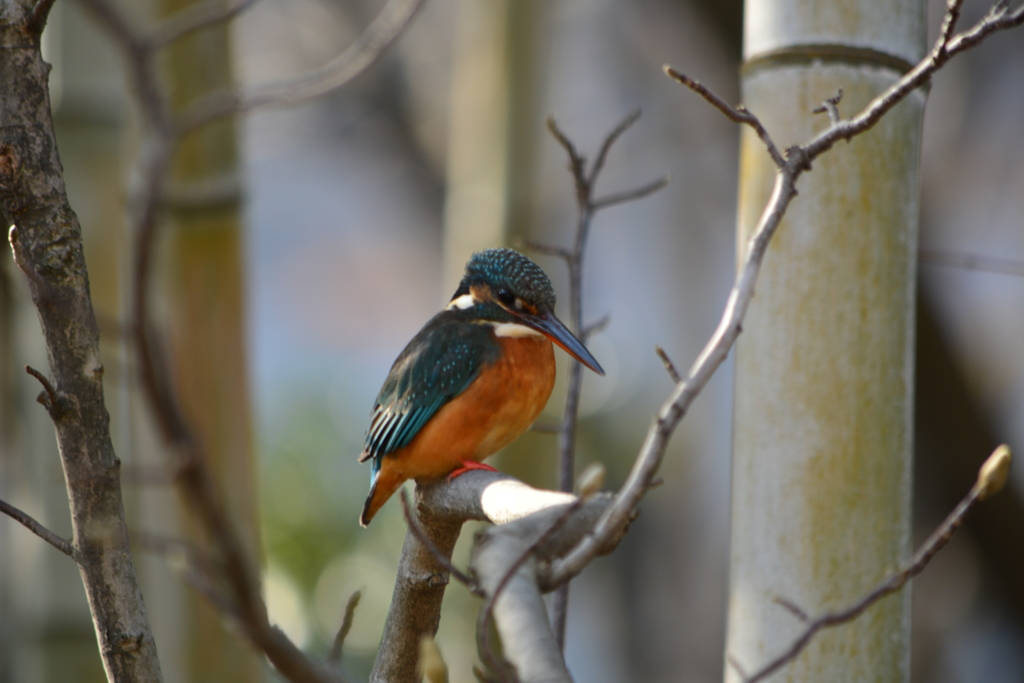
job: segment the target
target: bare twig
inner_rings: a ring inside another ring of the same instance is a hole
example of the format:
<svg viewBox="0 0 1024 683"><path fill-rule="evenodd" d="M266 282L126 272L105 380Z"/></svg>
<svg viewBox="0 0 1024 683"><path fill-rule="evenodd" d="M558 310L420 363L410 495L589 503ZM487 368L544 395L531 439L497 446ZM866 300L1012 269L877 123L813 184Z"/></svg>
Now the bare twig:
<svg viewBox="0 0 1024 683"><path fill-rule="evenodd" d="M727 357L742 329L742 322L752 299L757 276L768 245L796 192L796 182L813 161L841 139L849 139L871 128L882 116L924 83L952 56L976 44L994 32L1021 25L1024 21L1024 4L1012 11L998 4L974 27L947 40L940 38L930 53L914 68L872 101L856 116L831 125L803 146L795 145L787 149L785 157L779 154L770 136L756 117L741 107L732 107L702 85L669 67L664 68L668 75L698 93L731 120L753 127L766 146L778 168L772 193L748 243L744 262L740 268L718 326L683 381L679 383L653 420L630 474L613 503L596 525L594 532L553 565L551 573L554 581L563 581L577 574L593 558L602 542L621 532L658 470L669 439L694 400Z"/></svg>
<svg viewBox="0 0 1024 683"><path fill-rule="evenodd" d="M977 481L968 493L917 551L906 566L886 579L861 598L843 609L828 612L812 620L798 607L783 599L775 599L778 603L807 623L806 628L785 651L749 676L745 676L736 659L730 656L730 661L745 683L756 683L765 679L796 658L810 643L819 631L853 621L872 605L883 598L900 590L914 577L924 570L934 556L946 545L977 503L990 497L1001 490L1007 478L1011 459L1011 451L1005 444L995 450L981 467Z"/></svg>
<svg viewBox="0 0 1024 683"><path fill-rule="evenodd" d="M672 361L663 348L660 345L655 347L655 351L664 364L665 368L673 382L676 384L682 383L683 379Z"/></svg>
<svg viewBox="0 0 1024 683"><path fill-rule="evenodd" d="M825 100L822 105L812 110L812 113L827 113L830 123L834 126L840 122L841 118L838 108L843 96L843 89L839 88L836 95Z"/></svg>
<svg viewBox="0 0 1024 683"><path fill-rule="evenodd" d="M327 662L333 665L338 665L341 661L344 643L351 629L354 618L354 614L362 595L361 590L357 590L350 595L347 602L342 623L332 645L327 657Z"/></svg>
<svg viewBox="0 0 1024 683"><path fill-rule="evenodd" d="M775 597L774 601L805 623L811 620L810 616L801 608L793 602L786 598L782 597Z"/></svg>
<svg viewBox="0 0 1024 683"><path fill-rule="evenodd" d="M353 44L332 61L322 67L300 77L258 87L248 93L232 90L215 92L201 98L187 108L177 120L176 131L183 134L221 117L245 112L265 106L291 105L321 96L346 84L373 64L402 32L425 0L390 0L378 15Z"/></svg>
<svg viewBox="0 0 1024 683"><path fill-rule="evenodd" d="M449 556L442 552L428 536L412 513L410 507L406 491L402 489L400 498L404 515L409 529L424 546L437 562L448 571L450 575L468 588L473 594L481 596L482 592L476 581L472 577L458 569L451 561Z"/></svg>
<svg viewBox="0 0 1024 683"><path fill-rule="evenodd" d="M38 402L45 407L53 419L57 419L65 412L66 408L62 400L60 395L46 376L41 372L30 366L26 365L25 368L26 373L38 380L44 389L44 393L37 398Z"/></svg>
<svg viewBox="0 0 1024 683"><path fill-rule="evenodd" d="M785 164L785 159L779 152L777 147L760 120L742 105L733 107L726 102L699 82L667 65L663 67L665 74L684 85L702 97L732 121L752 127L766 147L773 161L778 168L782 168Z"/></svg>
<svg viewBox="0 0 1024 683"><path fill-rule="evenodd" d="M919 254L920 261L931 264L953 267L968 270L995 273L1020 277L1024 277L1024 261L978 254L929 249L920 249Z"/></svg>
<svg viewBox="0 0 1024 683"><path fill-rule="evenodd" d="M949 43L954 32L960 16L960 12L964 0L950 0L947 6L947 10L943 20L938 41L939 45L944 46Z"/></svg>
<svg viewBox="0 0 1024 683"><path fill-rule="evenodd" d="M561 424L543 423L538 422L533 424L531 427L532 431L549 434L558 434L561 430Z"/></svg>
<svg viewBox="0 0 1024 683"><path fill-rule="evenodd" d="M637 200L645 197L667 186L670 181L670 176L666 176L657 179L635 189L614 194L594 200L593 205L594 210L599 210L619 204Z"/></svg>
<svg viewBox="0 0 1024 683"><path fill-rule="evenodd" d="M570 280L570 328L584 343L588 336L607 323L605 319L588 328L584 327L582 304L582 272L585 249L593 217L599 211L614 205L642 198L664 187L669 179L665 177L635 189L598 199L594 198L596 184L611 148L623 133L639 119L641 113L639 109L628 115L605 136L595 161L588 172L585 157L580 154L575 145L559 127L553 117L548 117L547 126L552 135L566 152L575 187L578 210L576 235L572 249L543 246L540 251L561 257L567 264ZM580 363L574 361L571 365L567 393L559 439L559 489L571 492L575 476L575 453L576 433L583 369ZM568 585L564 584L554 596L552 609L555 634L560 647L564 645L564 639L568 594Z"/></svg>
<svg viewBox="0 0 1024 683"><path fill-rule="evenodd" d="M572 252L564 248L530 241L520 241L518 246L541 253L557 257L567 261L573 258Z"/></svg>
<svg viewBox="0 0 1024 683"><path fill-rule="evenodd" d="M219 554L214 573L190 572L185 577L215 605L238 623L240 630L262 651L286 678L296 682L338 680L340 674L314 663L269 622L251 557L224 509L206 459L203 446L185 419L168 366L149 321L149 289L165 191L165 179L174 146L182 134L218 117L270 104L285 104L313 97L343 84L366 69L399 34L423 0L391 0L370 27L342 55L323 68L297 79L264 87L246 95L224 90L194 102L173 125L169 101L156 72L156 51L188 33L227 20L252 4L252 0L230 0L230 4L216 3L197 5L166 20L148 33L139 29L109 0L81 0L122 48L146 127L147 139L138 163L138 182L131 200L131 228L136 240L132 270L133 301L130 328L138 359L141 384L153 410L159 430L176 458L177 480L191 507L208 533Z"/></svg>
<svg viewBox="0 0 1024 683"><path fill-rule="evenodd" d="M77 562L78 558L78 551L71 542L57 535L26 513L4 501L0 499L0 511L20 523L33 533L51 545Z"/></svg>
<svg viewBox="0 0 1024 683"><path fill-rule="evenodd" d="M580 333L580 338L585 344L591 336L599 333L605 330L611 321L610 315L605 315L592 323L583 327Z"/></svg>
<svg viewBox="0 0 1024 683"><path fill-rule="evenodd" d="M598 154L587 177L588 184L590 185L592 190L605 164L610 149L619 138L624 133L639 119L642 113L641 109L637 108L623 119L611 132L607 134L601 146Z"/></svg>

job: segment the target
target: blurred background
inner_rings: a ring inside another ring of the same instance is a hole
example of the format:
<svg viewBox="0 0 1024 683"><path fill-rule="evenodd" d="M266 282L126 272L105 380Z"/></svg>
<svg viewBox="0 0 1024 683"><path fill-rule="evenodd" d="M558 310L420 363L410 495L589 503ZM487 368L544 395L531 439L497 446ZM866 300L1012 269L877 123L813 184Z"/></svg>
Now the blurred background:
<svg viewBox="0 0 1024 683"><path fill-rule="evenodd" d="M213 287L175 264L190 236L238 232L241 288L233 321L227 360L249 370L221 400L253 438L221 467L233 509L265 563L265 593L274 619L303 647L322 654L332 641L350 592L364 591L346 647L345 667L365 679L379 640L404 531L399 504L391 502L365 531L356 522L368 485L368 467L356 464L372 402L396 354L455 290L465 259L476 249L528 240L568 246L575 223L574 191L563 151L544 130L548 113L591 158L607 131L638 106L644 115L613 149L597 193L626 190L667 174L671 185L648 199L606 210L594 223L584 274L584 315L590 322L609 314L612 323L589 344L608 376L585 375L578 465L605 462L611 487L620 485L654 412L672 388L653 347L660 343L682 369L689 366L715 327L734 275L737 127L660 72L665 62L696 77L732 102L737 101L742 5L732 0L430 0L385 58L349 86L307 105L256 112L222 128L229 159L215 170L213 199L171 208L158 311L178 339L182 277L201 293ZM978 463L1001 441L1024 448L1024 42L1019 31L1000 35L948 65L932 85L925 123L917 375L915 537L922 540L972 484ZM722 679L726 595L732 378L729 362L716 375L676 434L662 472L666 484L650 494L619 551L594 563L572 584L567 646L570 669L579 681L709 682ZM43 38L68 194L83 226L94 299L103 333L107 396L117 451L124 462L128 521L139 534L194 535L174 492L121 339L128 254L124 212L140 130L116 48L78 5L59 1ZM1024 681L1024 468L1017 466L1012 489L985 505L914 586L914 682ZM83 591L73 564L11 521L0 521L0 682L103 681ZM47 367L37 322L20 274L6 255L0 264L0 495L64 536L71 535L63 479L50 423L22 366ZM223 76L251 85L296 75L331 60L381 8L380 0L260 0L215 39L231 56ZM273 680L274 676L181 582L167 558L139 551L138 563L167 681ZM438 642L456 683L473 681L475 599L457 584L449 587ZM509 448L494 464L536 486L556 487L555 437L534 431ZM181 93L214 71L197 41L189 60L168 64L168 82ZM565 267L557 259L531 254L551 276L563 304L567 297ZM234 215L235 227L188 227L195 213ZM141 25L175 6L150 1L129 8ZM559 384L542 420L557 421L565 390ZM464 565L472 529L466 529L455 558ZM934 37L943 3L932 1L929 22ZM986 5L968 1L966 21L979 17Z"/></svg>

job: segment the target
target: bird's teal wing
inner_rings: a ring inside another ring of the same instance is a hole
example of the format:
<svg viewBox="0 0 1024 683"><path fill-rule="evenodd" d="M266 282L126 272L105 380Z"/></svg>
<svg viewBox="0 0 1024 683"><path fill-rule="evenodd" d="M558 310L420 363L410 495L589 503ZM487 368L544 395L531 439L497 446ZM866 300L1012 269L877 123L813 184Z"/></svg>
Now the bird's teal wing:
<svg viewBox="0 0 1024 683"><path fill-rule="evenodd" d="M407 346L395 362L376 400L360 461L373 458L372 477L376 476L383 456L407 446L443 405L464 391L476 378L484 365L495 360L498 350L487 326L463 322L446 311L435 316Z"/></svg>

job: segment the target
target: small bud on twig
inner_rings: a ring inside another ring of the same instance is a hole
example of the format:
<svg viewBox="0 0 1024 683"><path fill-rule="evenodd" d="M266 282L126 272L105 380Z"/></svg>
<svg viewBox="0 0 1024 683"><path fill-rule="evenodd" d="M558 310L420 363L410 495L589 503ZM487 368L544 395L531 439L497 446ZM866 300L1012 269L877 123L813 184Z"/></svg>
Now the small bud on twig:
<svg viewBox="0 0 1024 683"><path fill-rule="evenodd" d="M1012 458L1012 452L1008 445L1002 444L987 458L980 469L976 485L978 489L978 499L985 500L999 492L1006 483Z"/></svg>

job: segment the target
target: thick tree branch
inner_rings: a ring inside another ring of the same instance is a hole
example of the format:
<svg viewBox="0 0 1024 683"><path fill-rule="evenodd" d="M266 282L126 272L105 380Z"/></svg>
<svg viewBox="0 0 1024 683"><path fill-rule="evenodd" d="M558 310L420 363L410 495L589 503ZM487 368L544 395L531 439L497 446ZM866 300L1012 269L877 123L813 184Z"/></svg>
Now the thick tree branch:
<svg viewBox="0 0 1024 683"><path fill-rule="evenodd" d="M160 669L131 554L120 489L120 466L110 438L109 418L104 405L98 329L89 294L89 286L78 220L67 200L52 124L47 83L49 69L39 53L41 20L27 25L11 21L0 23L0 42L4 47L0 68L0 211L15 225L8 234L17 265L25 273L48 353L51 396L67 398L56 402L64 409L51 411L67 486L76 555L92 616L104 667L109 681L161 681ZM45 15L47 3L36 5L36 15Z"/></svg>
<svg viewBox="0 0 1024 683"><path fill-rule="evenodd" d="M407 531L390 610L381 643L370 680L394 683L416 681L417 645L423 637L436 632L444 590L448 583L451 552L463 523L468 520L481 520L513 529L518 520L532 519L531 514L554 510L563 511L577 500L573 494L535 489L501 473L472 470L450 482L442 480L417 487L415 513L419 529ZM557 535L538 549L540 590L550 590L556 587L547 577L547 568L552 557L568 548L580 537L586 534L610 500L608 496L595 496L562 525ZM424 535L434 547L433 551L420 540ZM442 554L443 562L434 555L439 550Z"/></svg>

